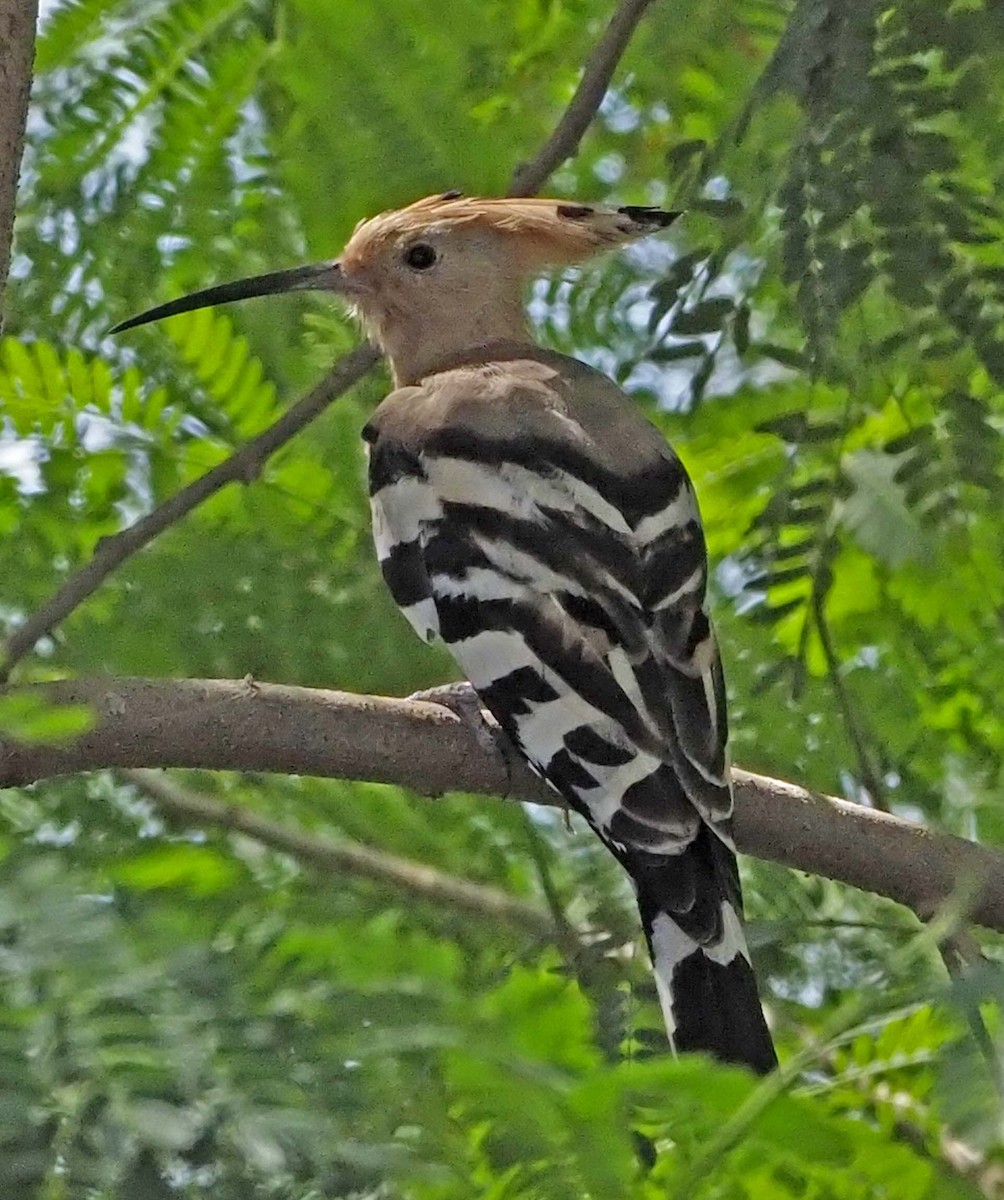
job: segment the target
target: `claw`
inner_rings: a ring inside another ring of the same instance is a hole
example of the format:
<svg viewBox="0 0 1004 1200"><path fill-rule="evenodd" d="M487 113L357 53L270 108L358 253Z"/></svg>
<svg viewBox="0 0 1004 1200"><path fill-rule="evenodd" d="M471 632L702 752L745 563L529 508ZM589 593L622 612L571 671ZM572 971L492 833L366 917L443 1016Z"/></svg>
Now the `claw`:
<svg viewBox="0 0 1004 1200"><path fill-rule="evenodd" d="M408 696L407 700L437 704L454 713L474 734L482 748L497 752L500 728L494 717L481 706L480 698L470 683L463 681L421 690Z"/></svg>

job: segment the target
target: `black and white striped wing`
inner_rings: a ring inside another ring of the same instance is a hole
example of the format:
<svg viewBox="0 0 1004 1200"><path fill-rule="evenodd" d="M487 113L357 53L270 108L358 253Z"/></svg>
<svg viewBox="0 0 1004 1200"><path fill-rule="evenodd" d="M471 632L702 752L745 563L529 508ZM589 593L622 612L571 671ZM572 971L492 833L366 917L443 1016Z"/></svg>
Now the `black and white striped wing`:
<svg viewBox="0 0 1004 1200"><path fill-rule="evenodd" d="M728 835L731 800L726 761L727 723L720 660L704 605L706 570L704 543L694 496L682 466L668 449L639 461L636 477L607 471L597 457L573 452L565 440L526 436L517 426L484 439L472 429L434 429L411 446L377 436L371 448L371 489L377 550L386 580L400 607L422 637L443 639L483 702L530 764L583 815L629 871L636 886L667 1023L679 1046L717 1050L724 1057L750 1059L729 1041L733 1005L708 1001L720 983L732 989L740 1009L752 999L756 1020L763 1024L741 926L741 897ZM677 980L689 973L696 998L687 1012Z"/></svg>
<svg viewBox="0 0 1004 1200"><path fill-rule="evenodd" d="M377 443L371 458L375 542L386 581L405 615L425 639L442 638L493 715L536 768L569 799L611 843L672 855L695 837L702 818L715 824L727 821L732 805L724 767L727 726L717 650L703 606L705 578L703 542L692 492L678 461L668 455L661 464L663 488L655 496L649 466L645 499L666 501L654 514L624 513L618 503L624 480L585 482L561 468L539 463L541 447L508 446L508 461L495 462L472 442L466 454L408 453Z"/></svg>

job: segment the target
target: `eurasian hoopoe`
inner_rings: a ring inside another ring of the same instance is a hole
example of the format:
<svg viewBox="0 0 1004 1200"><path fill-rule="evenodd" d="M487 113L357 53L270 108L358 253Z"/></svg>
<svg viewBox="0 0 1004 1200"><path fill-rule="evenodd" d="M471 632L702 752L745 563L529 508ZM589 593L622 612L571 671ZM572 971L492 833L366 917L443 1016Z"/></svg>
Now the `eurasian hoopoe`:
<svg viewBox="0 0 1004 1200"><path fill-rule="evenodd" d="M478 199L447 192L360 223L339 261L294 269L208 289L149 311L118 326L119 330L206 305L291 290L322 289L344 296L389 357L396 386L366 425L374 538L385 581L405 616L423 639L444 641L481 700L526 760L588 822L633 880L669 1037L678 1050L703 1050L764 1072L775 1064L742 926L742 900L730 829L731 807L723 669L704 600L708 563L694 490L675 452L610 379L576 360L535 346L527 331L522 300L527 280L547 266L574 262L667 226L677 214L632 207L613 209L541 199Z"/></svg>

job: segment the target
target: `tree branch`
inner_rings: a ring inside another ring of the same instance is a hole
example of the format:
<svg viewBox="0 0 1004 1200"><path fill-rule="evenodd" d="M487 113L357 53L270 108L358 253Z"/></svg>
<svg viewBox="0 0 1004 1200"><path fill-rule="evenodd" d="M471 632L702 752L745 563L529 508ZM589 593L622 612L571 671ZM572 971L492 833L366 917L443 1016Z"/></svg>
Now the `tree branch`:
<svg viewBox="0 0 1004 1200"><path fill-rule="evenodd" d="M320 415L328 405L357 382L378 362L378 351L365 343L337 362L324 379L278 421L223 462L125 530L102 541L90 561L70 575L56 593L6 640L4 661L0 666L0 684L8 682L13 667L46 635L85 601L118 566L228 483L252 481L260 473L267 458ZM586 64L581 83L551 137L535 157L515 170L510 189L510 195L532 195L558 164L574 152L603 99L608 83L640 18L652 0L622 0L609 25ZM3 14L11 4L16 12L20 0L0 0L0 32ZM0 218L3 214L2 164L0 160Z"/></svg>
<svg viewBox="0 0 1004 1200"><path fill-rule="evenodd" d="M269 427L207 473L186 486L161 505L119 533L102 539L90 561L69 576L63 585L6 640L4 661L0 669L0 684L6 683L15 664L43 637L87 599L118 566L226 485L236 482L250 483L261 473L267 458L315 419L325 408L364 376L379 359L377 350L365 343L340 359L314 388Z"/></svg>
<svg viewBox="0 0 1004 1200"><path fill-rule="evenodd" d="M535 158L517 168L511 181L509 194L515 196L532 196L558 166L576 153L582 138L598 111L617 66L638 24L653 0L622 0L587 63L575 93L557 126Z"/></svg>
<svg viewBox="0 0 1004 1200"><path fill-rule="evenodd" d="M0 335L4 325L4 309L3 300L9 267L17 187L23 151L25 128L32 77L35 35L38 13L38 0L0 0Z"/></svg>
<svg viewBox="0 0 1004 1200"><path fill-rule="evenodd" d="M19 786L57 775L104 768L171 767L290 773L391 783L432 797L451 790L479 793L554 805L560 801L520 761L484 747L473 731L441 705L243 681L207 680L80 679L20 688L59 704L88 704L96 714L95 728L69 745L28 745L0 739L0 786ZM1004 853L787 783L736 769L736 843L746 853L848 883L899 901L925 919L961 887L973 889L972 920L1004 932Z"/></svg>
<svg viewBox="0 0 1004 1200"><path fill-rule="evenodd" d="M532 936L554 940L559 930L545 911L500 889L456 878L427 865L399 857L362 844L317 837L269 820L245 808L220 802L181 787L160 772L140 768L122 770L121 776L146 794L171 823L238 832L329 875L353 874L398 889L420 899L443 904L493 922L501 921Z"/></svg>

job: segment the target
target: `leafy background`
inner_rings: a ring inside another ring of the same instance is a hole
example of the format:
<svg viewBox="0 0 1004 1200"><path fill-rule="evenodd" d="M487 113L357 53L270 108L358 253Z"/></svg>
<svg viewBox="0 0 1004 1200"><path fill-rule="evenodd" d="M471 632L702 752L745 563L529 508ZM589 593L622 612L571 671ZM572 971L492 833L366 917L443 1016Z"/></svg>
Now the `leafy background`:
<svg viewBox="0 0 1004 1200"><path fill-rule="evenodd" d="M378 785L190 774L184 786L318 836L363 842L536 902L568 936L538 938L350 875L326 876L244 837L167 821L137 782L96 774L0 795L0 1193L47 1200L628 1197L926 1198L1004 1195L999 1028L1000 940L980 935L978 963L954 980L912 916L871 896L759 863L744 864L753 943L791 1088L774 1101L740 1072L666 1055L625 882L584 833L513 806L451 796L433 803ZM609 370L674 440L697 482L715 563L715 609L726 650L737 762L996 844L1002 843L1004 496L1004 207L1004 17L994 0L661 0L644 20L581 153L552 179L552 191L585 199L685 206L689 215L656 243L535 285L530 307L541 338ZM358 335L323 300L291 298L187 317L115 342L103 331L138 308L215 281L334 254L358 218L437 189L496 192L548 134L611 7L590 0L59 0L43 14L0 374L0 620L11 629L111 534L260 431ZM21 680L87 672L258 678L401 695L450 677L450 663L417 643L384 594L370 554L358 430L387 383L372 377L275 457L254 485L221 493L123 568L19 669ZM3 704L5 730L66 737L69 719Z"/></svg>

